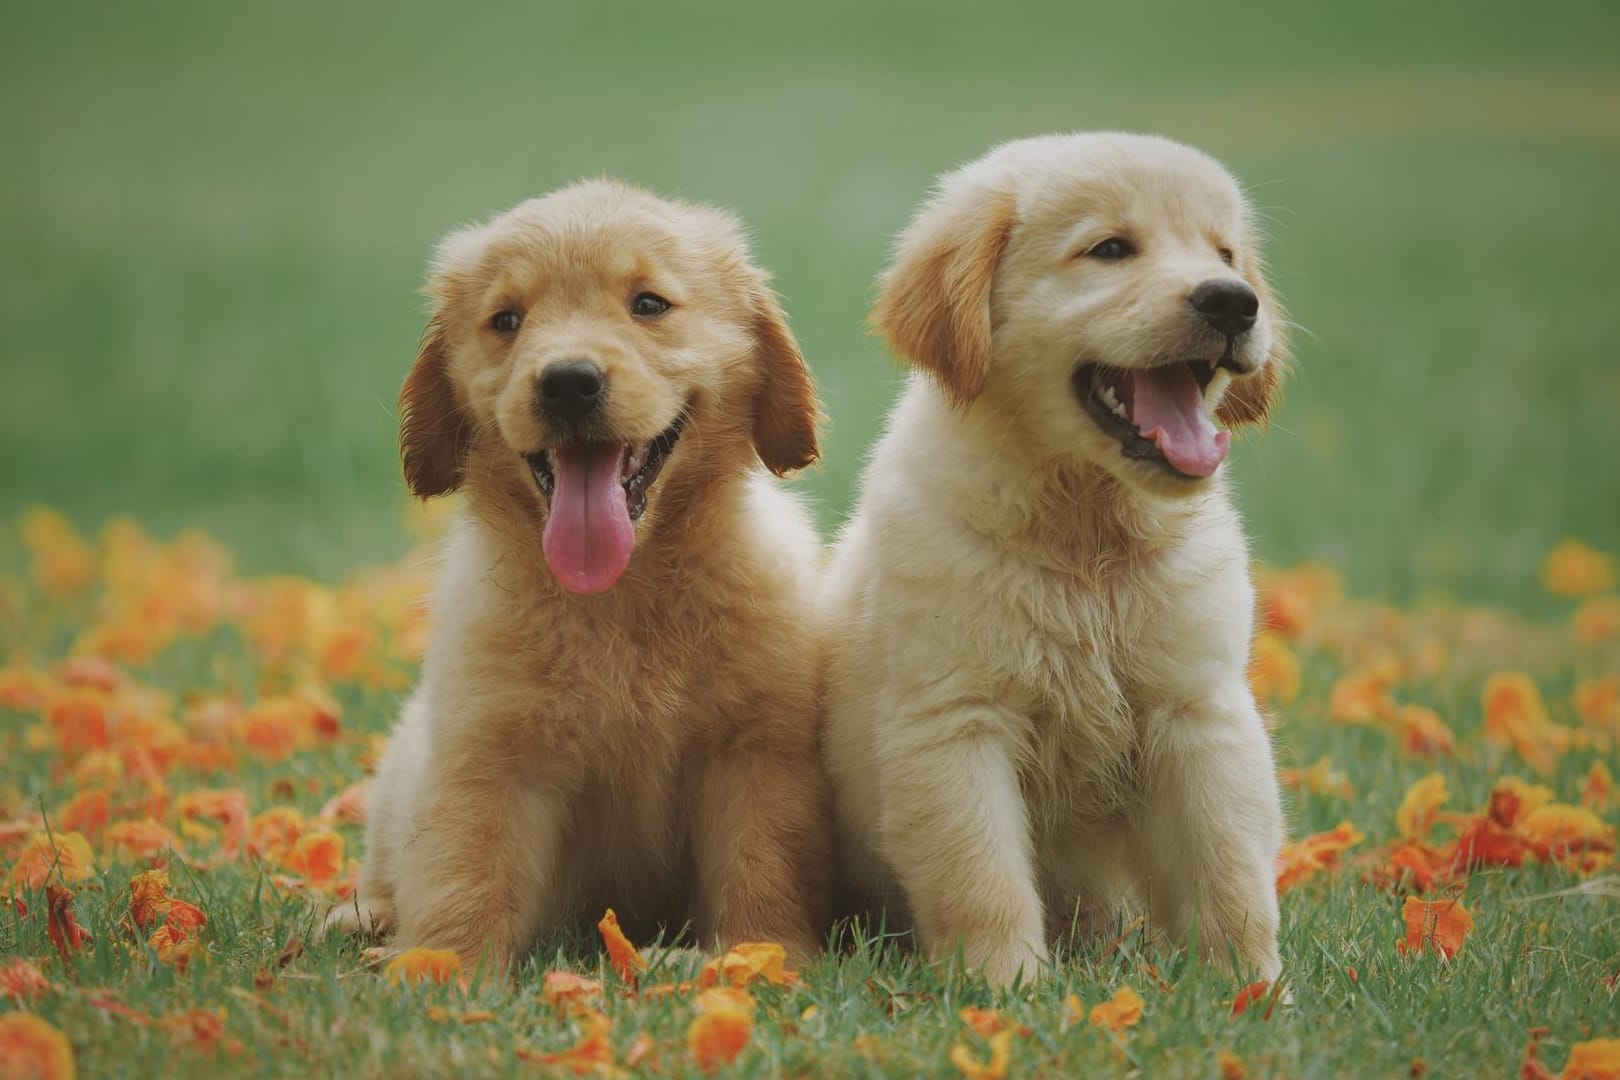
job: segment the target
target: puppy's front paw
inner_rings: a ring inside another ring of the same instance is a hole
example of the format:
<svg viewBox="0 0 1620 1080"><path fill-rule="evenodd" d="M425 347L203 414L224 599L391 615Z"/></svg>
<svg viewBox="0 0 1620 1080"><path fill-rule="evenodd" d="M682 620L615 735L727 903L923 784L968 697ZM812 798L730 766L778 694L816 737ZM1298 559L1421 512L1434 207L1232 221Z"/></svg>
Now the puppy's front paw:
<svg viewBox="0 0 1620 1080"><path fill-rule="evenodd" d="M984 952L979 956L967 955L969 967L981 972L993 987L1007 987L1020 980L1027 985L1042 976L1047 964L1047 952L1043 946L1030 944L1018 944L995 948Z"/></svg>
<svg viewBox="0 0 1620 1080"><path fill-rule="evenodd" d="M372 939L379 938L392 932L398 923L393 901L371 897L357 896L329 910L319 933L324 936L336 933Z"/></svg>
<svg viewBox="0 0 1620 1080"><path fill-rule="evenodd" d="M517 920L511 911L478 892L450 890L448 899L429 903L412 903L401 913L397 945L402 948L420 947L453 951L459 955L464 970L470 972L481 965L489 972L510 973L529 938L516 927Z"/></svg>

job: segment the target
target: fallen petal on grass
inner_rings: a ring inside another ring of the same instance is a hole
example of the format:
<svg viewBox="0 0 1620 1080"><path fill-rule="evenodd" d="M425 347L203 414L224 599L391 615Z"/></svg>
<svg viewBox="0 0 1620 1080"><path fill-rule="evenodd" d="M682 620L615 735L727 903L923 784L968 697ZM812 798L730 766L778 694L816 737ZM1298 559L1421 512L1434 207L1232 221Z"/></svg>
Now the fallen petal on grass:
<svg viewBox="0 0 1620 1080"><path fill-rule="evenodd" d="M608 909L597 925L608 954L610 965L623 981L633 983L647 967L647 963L636 948L623 933L613 909Z"/></svg>
<svg viewBox="0 0 1620 1080"><path fill-rule="evenodd" d="M1445 960L1451 960L1461 949L1474 928L1474 920L1462 903L1456 900L1425 901L1409 895L1403 903L1402 915L1406 929L1404 938L1398 942L1398 950L1403 955L1412 956L1427 950L1433 951Z"/></svg>
<svg viewBox="0 0 1620 1080"><path fill-rule="evenodd" d="M1089 1022L1094 1026L1105 1027L1111 1031L1117 1032L1135 1026L1142 1019L1145 1001L1129 986L1118 988L1110 999L1092 1007L1088 1015Z"/></svg>
<svg viewBox="0 0 1620 1080"><path fill-rule="evenodd" d="M969 1080L1005 1080L1009 1073L1012 1043L1015 1033L1008 1028L990 1036L987 1041L989 1046L989 1058L982 1062L975 1057L970 1047L961 1043L954 1045L949 1052L949 1061Z"/></svg>
<svg viewBox="0 0 1620 1080"><path fill-rule="evenodd" d="M22 1080L71 1080L76 1075L73 1051L67 1036L44 1019L28 1013L10 1013L0 1017L0 1076Z"/></svg>
<svg viewBox="0 0 1620 1080"><path fill-rule="evenodd" d="M424 982L445 983L460 980L462 972L460 957L453 951L417 947L405 950L388 961L383 974L389 981L400 984L415 984Z"/></svg>

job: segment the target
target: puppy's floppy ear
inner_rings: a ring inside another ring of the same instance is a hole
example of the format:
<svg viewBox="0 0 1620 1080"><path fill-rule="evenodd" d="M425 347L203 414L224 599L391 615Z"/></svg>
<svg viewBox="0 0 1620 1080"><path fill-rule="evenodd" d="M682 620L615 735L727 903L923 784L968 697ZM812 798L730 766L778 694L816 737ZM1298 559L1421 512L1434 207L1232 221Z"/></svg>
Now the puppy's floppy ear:
<svg viewBox="0 0 1620 1080"><path fill-rule="evenodd" d="M424 499L452 493L462 485L465 462L472 440L472 429L455 396L448 369L451 342L449 316L455 305L466 303L472 294L475 272L495 227L491 224L458 227L442 237L437 245L424 292L434 301L434 311L422 335L415 364L403 384L399 397L400 449L405 477L414 496Z"/></svg>
<svg viewBox="0 0 1620 1080"><path fill-rule="evenodd" d="M872 320L896 353L929 372L956 405L967 405L979 395L988 376L992 353L991 294L995 271L1014 225L1014 201L1011 192L981 185L943 188L918 212L900 238L891 266L883 274Z"/></svg>
<svg viewBox="0 0 1620 1080"><path fill-rule="evenodd" d="M1264 426L1281 399L1281 386L1291 364L1284 312L1266 278L1263 264L1258 254L1257 237L1251 229L1247 249L1251 253L1244 262L1243 275L1258 296L1262 310L1268 313L1272 342L1266 363L1258 373L1232 381L1216 409L1216 417L1225 427Z"/></svg>
<svg viewBox="0 0 1620 1080"><path fill-rule="evenodd" d="M821 414L815 386L799 346L788 325L784 311L774 292L761 279L750 289L753 311L754 356L763 381L754 404L752 438L760 459L771 472L779 476L812 464L819 456L817 429Z"/></svg>
<svg viewBox="0 0 1620 1080"><path fill-rule="evenodd" d="M448 372L448 332L442 313L435 313L424 331L415 363L402 387L399 398L400 446L404 474L411 491L418 498L426 499L455 492L461 485L471 432L456 401Z"/></svg>

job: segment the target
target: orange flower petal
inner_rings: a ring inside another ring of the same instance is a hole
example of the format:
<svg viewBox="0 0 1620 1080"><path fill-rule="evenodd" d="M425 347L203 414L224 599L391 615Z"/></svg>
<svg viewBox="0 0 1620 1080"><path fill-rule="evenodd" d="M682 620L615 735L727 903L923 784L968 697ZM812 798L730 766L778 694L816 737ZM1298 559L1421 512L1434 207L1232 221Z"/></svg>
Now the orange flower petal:
<svg viewBox="0 0 1620 1080"><path fill-rule="evenodd" d="M1015 1024L996 1010L979 1008L969 1006L959 1010L958 1016L976 1035L986 1038L1008 1029L1025 1036L1032 1034L1032 1029L1026 1025Z"/></svg>
<svg viewBox="0 0 1620 1080"><path fill-rule="evenodd" d="M167 852L181 850L182 846L176 835L151 817L116 822L108 826L102 835L102 850L114 859L125 861L146 861L155 859Z"/></svg>
<svg viewBox="0 0 1620 1080"><path fill-rule="evenodd" d="M1455 866L1454 854L1415 840L1400 840L1383 849L1381 864L1374 866L1370 877L1391 890L1422 892L1429 891L1441 882L1449 879Z"/></svg>
<svg viewBox="0 0 1620 1080"><path fill-rule="evenodd" d="M1410 896L1404 900L1402 913L1406 928L1405 938L1398 943L1398 951L1404 955L1412 955L1429 948L1448 961L1461 949L1474 924L1472 916L1458 900L1425 901Z"/></svg>
<svg viewBox="0 0 1620 1080"><path fill-rule="evenodd" d="M1231 1017L1237 1017L1245 1014L1251 1005L1266 996L1272 984L1268 981L1258 981L1244 987L1234 998L1230 1012ZM1267 1006L1263 1019L1270 1019L1274 1000Z"/></svg>
<svg viewBox="0 0 1620 1080"><path fill-rule="evenodd" d="M92 838L97 837L110 820L110 797L106 791L98 789L86 789L79 792L58 810L54 824L60 829L80 833Z"/></svg>
<svg viewBox="0 0 1620 1080"><path fill-rule="evenodd" d="M1455 750L1455 737L1436 711L1417 705L1404 705L1399 711L1400 731L1400 745L1405 752L1417 756L1432 756L1449 755Z"/></svg>
<svg viewBox="0 0 1620 1080"><path fill-rule="evenodd" d="M175 809L182 819L189 820L201 819L217 822L224 828L221 853L225 858L234 858L241 853L248 839L250 818L248 803L245 793L236 789L220 790L196 790L181 795L176 802Z"/></svg>
<svg viewBox="0 0 1620 1080"><path fill-rule="evenodd" d="M1601 678L1586 680L1577 683L1572 694L1572 703L1576 714L1585 725L1620 735L1620 676L1607 676Z"/></svg>
<svg viewBox="0 0 1620 1080"><path fill-rule="evenodd" d="M1576 611L1572 620L1573 635L1578 644L1591 645L1620 636L1620 596L1602 596L1587 600Z"/></svg>
<svg viewBox="0 0 1620 1080"><path fill-rule="evenodd" d="M65 960L92 942L92 938L77 922L73 906L74 894L70 889L53 883L46 886L47 902L47 934L57 951Z"/></svg>
<svg viewBox="0 0 1620 1080"><path fill-rule="evenodd" d="M1572 1046L1560 1080L1620 1080L1620 1039L1610 1038L1576 1043Z"/></svg>
<svg viewBox="0 0 1620 1080"><path fill-rule="evenodd" d="M656 1064L649 1061L650 1055L654 1052L656 1045L652 1037L644 1031L637 1034L626 1051L624 1059L624 1067L635 1070L645 1062L649 1064L650 1071L658 1071Z"/></svg>
<svg viewBox="0 0 1620 1080"><path fill-rule="evenodd" d="M608 909L597 925L609 956L610 964L622 980L634 983L640 972L646 969L647 963L622 932L616 914L612 909Z"/></svg>
<svg viewBox="0 0 1620 1080"><path fill-rule="evenodd" d="M186 969L193 958L204 953L197 931L207 923L206 915L194 905L182 900L170 899L164 923L148 938L148 943L157 953L160 961L182 971Z"/></svg>
<svg viewBox="0 0 1620 1080"><path fill-rule="evenodd" d="M172 1042L177 1045L191 1045L205 1051L220 1048L233 1055L240 1055L244 1049L241 1041L227 1035L225 1029L227 1014L224 1007L212 1009L198 1008L168 1015L162 1018L158 1025L170 1032Z"/></svg>
<svg viewBox="0 0 1620 1080"><path fill-rule="evenodd" d="M1542 583L1547 590L1559 596L1576 597L1605 591L1614 587L1616 579L1616 561L1613 556L1597 550L1571 537L1563 541L1548 554L1542 566Z"/></svg>
<svg viewBox="0 0 1620 1080"><path fill-rule="evenodd" d="M0 1017L0 1062L4 1062L4 1076L34 1080L73 1080L76 1074L71 1045L65 1034L38 1016L27 1013L13 1012Z"/></svg>
<svg viewBox="0 0 1620 1080"><path fill-rule="evenodd" d="M1488 799L1487 812L1490 818L1503 827L1512 828L1517 826L1530 814L1553 800L1554 794L1551 788L1531 784L1517 777L1509 776L1499 780L1493 785Z"/></svg>
<svg viewBox="0 0 1620 1080"><path fill-rule="evenodd" d="M1286 845L1280 853L1277 862L1277 888L1281 892L1294 887L1320 872L1338 868L1343 851L1363 841L1365 836L1351 823L1346 821L1327 832L1317 834Z"/></svg>
<svg viewBox="0 0 1620 1080"><path fill-rule="evenodd" d="M547 971L543 977L542 996L545 1001L560 1009L566 1006L580 1006L585 1005L601 997L603 990L600 982L566 971Z"/></svg>
<svg viewBox="0 0 1620 1080"><path fill-rule="evenodd" d="M702 992L697 999L699 1014L688 1027L687 1038L688 1048L698 1066L705 1071L711 1071L734 1060L750 1041L753 1025L753 1000L743 991L730 988L716 987Z"/></svg>
<svg viewBox="0 0 1620 1080"><path fill-rule="evenodd" d="M1554 730L1536 684L1525 673L1505 672L1492 675L1487 681L1481 697L1484 714L1484 733L1488 742L1501 748L1511 748L1541 772L1550 772L1555 762Z"/></svg>
<svg viewBox="0 0 1620 1080"><path fill-rule="evenodd" d="M1299 692L1301 679L1298 659L1282 635L1274 631L1263 631L1256 636L1252 645L1248 673L1251 690L1258 702L1286 706L1292 704Z"/></svg>
<svg viewBox="0 0 1620 1080"><path fill-rule="evenodd" d="M1410 838L1418 838L1427 834L1432 826L1441 806L1447 801L1448 794L1444 778L1438 773L1431 773L1411 785L1396 813L1396 824L1401 835Z"/></svg>
<svg viewBox="0 0 1620 1080"><path fill-rule="evenodd" d="M1533 851L1528 840L1514 831L1499 824L1493 817L1473 818L1461 831L1452 846L1454 867L1462 873L1483 866L1519 867Z"/></svg>
<svg viewBox="0 0 1620 1080"><path fill-rule="evenodd" d="M453 951L417 947L406 950L390 960L384 970L385 977L397 984L412 984L426 981L444 983L459 979L461 975L460 957Z"/></svg>
<svg viewBox="0 0 1620 1080"><path fill-rule="evenodd" d="M60 752L72 759L89 752L108 748L120 719L108 694L101 689L66 688L48 700L44 709L44 716Z"/></svg>
<svg viewBox="0 0 1620 1080"><path fill-rule="evenodd" d="M298 811L289 807L277 807L258 815L249 822L247 832L247 853L279 867L283 864L306 830L306 822Z"/></svg>
<svg viewBox="0 0 1620 1080"><path fill-rule="evenodd" d="M1614 792L1614 779L1607 766L1602 761L1594 761L1584 781L1581 794L1581 801L1587 808L1599 811L1607 810L1612 800Z"/></svg>
<svg viewBox="0 0 1620 1080"><path fill-rule="evenodd" d="M314 884L325 885L335 881L342 871L344 864L344 841L342 836L332 831L323 831L300 837L286 857L283 866L290 871L308 878Z"/></svg>
<svg viewBox="0 0 1620 1080"><path fill-rule="evenodd" d="M169 875L162 869L152 869L136 875L131 879L129 909L132 920L139 929L146 930L169 911L171 901L167 893L170 883Z"/></svg>
<svg viewBox="0 0 1620 1080"><path fill-rule="evenodd" d="M1537 809L1526 817L1522 824L1522 831L1535 847L1541 858L1550 861L1562 858L1573 852L1590 851L1615 851L1614 833L1595 813L1581 807L1552 803Z"/></svg>
<svg viewBox="0 0 1620 1080"><path fill-rule="evenodd" d="M1257 580L1262 624L1292 638L1308 632L1319 622L1320 613L1339 599L1342 593L1342 582L1337 572L1326 567L1306 564L1288 570L1266 569Z"/></svg>
<svg viewBox="0 0 1620 1080"><path fill-rule="evenodd" d="M705 988L721 983L740 988L757 979L778 986L788 985L794 981L794 974L785 969L786 951L782 945L773 943L744 943L734 947L721 956L705 964L699 974L698 985Z"/></svg>
<svg viewBox="0 0 1620 1080"><path fill-rule="evenodd" d="M949 1051L949 1061L969 1080L1005 1080L1009 1073L1012 1040L1015 1032L1008 1028L990 1036L988 1040L990 1055L987 1061L980 1063L967 1045L958 1043Z"/></svg>
<svg viewBox="0 0 1620 1080"><path fill-rule="evenodd" d="M1353 672L1339 678L1329 690L1329 717L1337 723L1384 723L1394 718L1397 707L1390 694L1392 680L1387 670L1373 668Z"/></svg>
<svg viewBox="0 0 1620 1080"><path fill-rule="evenodd" d="M1093 1025L1107 1027L1113 1032L1134 1026L1142 1019L1144 1002L1134 990L1127 986L1119 988L1110 1000L1096 1005L1090 1010L1089 1019Z"/></svg>
<svg viewBox="0 0 1620 1080"><path fill-rule="evenodd" d="M29 960L19 958L0 968L0 998L28 1001L41 995L52 986L39 968Z"/></svg>
<svg viewBox="0 0 1620 1080"><path fill-rule="evenodd" d="M38 889L51 880L70 884L88 878L95 868L89 844L83 835L73 832L51 834L41 831L31 837L13 865L7 879L8 890L12 895L25 888Z"/></svg>

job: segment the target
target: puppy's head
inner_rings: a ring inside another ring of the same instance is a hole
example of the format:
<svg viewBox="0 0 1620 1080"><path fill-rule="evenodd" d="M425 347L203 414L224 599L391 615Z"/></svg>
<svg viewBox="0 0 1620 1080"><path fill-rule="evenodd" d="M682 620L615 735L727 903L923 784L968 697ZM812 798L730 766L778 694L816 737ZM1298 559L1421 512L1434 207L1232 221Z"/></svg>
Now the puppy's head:
<svg viewBox="0 0 1620 1080"><path fill-rule="evenodd" d="M1100 134L1044 137L1009 143L946 177L906 230L882 285L873 318L896 352L928 372L955 403L999 409L1050 459L1077 458L1100 465L1137 488L1169 495L1196 491L1215 473L1228 452L1228 427L1264 422L1273 405L1286 356L1280 317L1265 281L1251 212L1225 168L1199 151L1156 137Z"/></svg>
<svg viewBox="0 0 1620 1080"><path fill-rule="evenodd" d="M401 446L405 475L414 494L427 499L472 483L519 490L544 521L541 547L555 577L569 590L587 594L609 589L627 568L639 532L652 528L666 500L686 511L705 478L745 468L754 455L778 475L816 459L818 407L810 375L765 275L751 263L738 222L716 209L666 201L618 183L591 180L523 204L485 224L454 231L441 242L426 290L435 305L416 362L401 392Z"/></svg>

